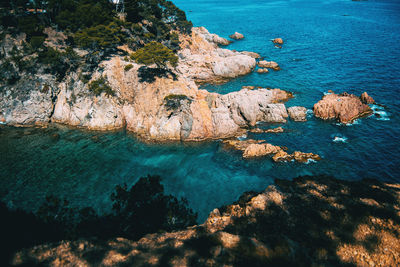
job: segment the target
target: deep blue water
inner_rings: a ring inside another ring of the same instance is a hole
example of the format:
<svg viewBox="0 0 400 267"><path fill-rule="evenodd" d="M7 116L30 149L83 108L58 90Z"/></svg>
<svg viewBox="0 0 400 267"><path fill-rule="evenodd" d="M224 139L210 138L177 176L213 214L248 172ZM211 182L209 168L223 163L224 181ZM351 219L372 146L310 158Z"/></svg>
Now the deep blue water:
<svg viewBox="0 0 400 267"><path fill-rule="evenodd" d="M46 195L51 194L69 199L74 206L92 206L100 212L110 209L110 195L116 184L126 183L131 186L142 176L149 174L161 174L167 193L188 198L190 206L199 212L199 222L203 221L213 208L233 202L244 192L250 190L263 190L277 178L290 179L300 175L313 174L329 174L341 179L354 180L367 177L400 183L400 120L398 116L400 109L400 4L396 1L331 1L193 0L175 0L176 4L187 12L188 17L197 26L205 26L210 31L226 37L236 31L243 33L246 38L229 45L229 49L256 51L267 59L277 61L283 70L263 75L254 73L219 86L204 86L207 90L225 93L238 90L244 85L276 87L294 92L296 97L288 102L286 106L301 105L310 109L329 89L338 92L347 91L359 95L365 90L379 103L385 105L380 119L374 116L361 119L351 126L338 125L331 121L321 121L310 116L307 123L288 122L282 125L288 131L280 134L249 135L249 138L265 139L272 144L287 146L290 151L298 150L320 154L323 158L321 162L308 164L290 163L272 163L270 159L243 160L238 152L224 150L219 142L179 144L143 144L130 135L123 132L109 133L89 132L61 127L47 129L26 129L0 128L0 196L12 206L35 210ZM269 39L281 36L285 42L283 49L276 49ZM347 138L346 142L332 142L335 136ZM53 137L56 132L60 137Z"/></svg>

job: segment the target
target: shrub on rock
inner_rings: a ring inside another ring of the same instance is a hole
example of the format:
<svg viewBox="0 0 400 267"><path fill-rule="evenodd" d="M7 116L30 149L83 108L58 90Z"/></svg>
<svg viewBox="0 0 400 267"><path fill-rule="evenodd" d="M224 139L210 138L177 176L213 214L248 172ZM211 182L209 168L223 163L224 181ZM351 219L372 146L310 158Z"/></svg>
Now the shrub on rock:
<svg viewBox="0 0 400 267"><path fill-rule="evenodd" d="M178 63L178 57L174 54L172 50L160 43L154 41L147 44L142 48L138 50L130 56L138 63L146 65L151 65L155 64L159 68L167 68L168 62L172 67L176 67Z"/></svg>

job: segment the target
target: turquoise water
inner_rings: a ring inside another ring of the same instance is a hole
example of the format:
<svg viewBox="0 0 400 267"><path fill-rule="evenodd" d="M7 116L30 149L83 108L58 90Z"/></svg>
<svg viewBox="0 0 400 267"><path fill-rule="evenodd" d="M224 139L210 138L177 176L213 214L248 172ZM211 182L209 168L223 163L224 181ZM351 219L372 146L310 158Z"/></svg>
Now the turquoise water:
<svg viewBox="0 0 400 267"><path fill-rule="evenodd" d="M189 18L197 26L204 26L213 32L225 37L237 30L247 37L230 45L230 49L254 51L271 60L277 61L283 70L263 75L254 73L220 86L204 86L207 90L225 93L238 90L244 85L276 87L294 92L296 97L288 102L286 106L301 105L310 109L328 90L347 91L358 95L365 91L386 107L376 107L381 117L373 116L361 119L351 126L338 125L334 122L315 119L310 114L308 122L270 125L259 125L266 128L282 126L288 130L284 133L248 135L249 138L264 139L273 144L287 146L290 152L296 150L321 154L323 160L317 163L304 164L296 163L272 163L270 159L243 160L238 152L225 150L219 142L164 144L142 144L133 136L124 132L103 133L82 131L59 126L47 129L17 129L5 127L0 128L0 196L12 206L35 210L47 194L65 197L75 206L91 206L100 212L109 210L111 203L109 197L115 186L122 183L132 185L142 176L149 174L161 174L167 193L187 198L191 207L199 213L199 222L203 221L213 208L233 202L245 191L265 189L276 178L290 179L300 175L327 174L343 179L352 180L367 177L400 183L400 147L400 104L398 95L400 91L400 4L395 1L267 1L255 0L237 1L176 0L176 4L187 12ZM270 39L281 36L285 42L283 49L275 49Z"/></svg>

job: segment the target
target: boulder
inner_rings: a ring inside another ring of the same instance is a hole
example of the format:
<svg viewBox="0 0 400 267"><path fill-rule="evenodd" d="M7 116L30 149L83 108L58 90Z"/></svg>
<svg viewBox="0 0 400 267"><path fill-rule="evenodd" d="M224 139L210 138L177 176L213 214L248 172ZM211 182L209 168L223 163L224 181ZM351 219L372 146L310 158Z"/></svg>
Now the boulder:
<svg viewBox="0 0 400 267"><path fill-rule="evenodd" d="M277 63L273 61L269 61L261 60L263 61L259 61L257 65L261 68L270 68L274 70L280 70L280 68L278 64L279 63Z"/></svg>
<svg viewBox="0 0 400 267"><path fill-rule="evenodd" d="M345 93L339 95L334 93L324 96L319 102L314 105L314 113L316 117L326 120L329 119L335 119L342 123L350 123L356 119L371 113L372 112L371 108L367 105L362 103L360 98L356 96L351 94Z"/></svg>
<svg viewBox="0 0 400 267"><path fill-rule="evenodd" d="M369 96L367 92L363 92L365 93L362 93L361 97L360 97L362 102L365 104L374 104L375 102L375 100L370 96Z"/></svg>
<svg viewBox="0 0 400 267"><path fill-rule="evenodd" d="M307 110L305 107L295 106L293 107L288 108L288 113L290 118L295 121L307 121L306 115Z"/></svg>
<svg viewBox="0 0 400 267"><path fill-rule="evenodd" d="M283 38L276 38L272 40L273 43L281 45L284 43L282 39Z"/></svg>
<svg viewBox="0 0 400 267"><path fill-rule="evenodd" d="M257 73L264 74L264 73L268 73L270 71L266 68L259 68L257 71Z"/></svg>
<svg viewBox="0 0 400 267"><path fill-rule="evenodd" d="M232 38L231 39L239 40L244 38L244 35L240 33L236 32L228 37Z"/></svg>
<svg viewBox="0 0 400 267"><path fill-rule="evenodd" d="M243 156L243 158L247 158L264 156L274 154L282 150L279 146L275 146L267 143L265 144L252 144L248 146L247 147L244 151Z"/></svg>

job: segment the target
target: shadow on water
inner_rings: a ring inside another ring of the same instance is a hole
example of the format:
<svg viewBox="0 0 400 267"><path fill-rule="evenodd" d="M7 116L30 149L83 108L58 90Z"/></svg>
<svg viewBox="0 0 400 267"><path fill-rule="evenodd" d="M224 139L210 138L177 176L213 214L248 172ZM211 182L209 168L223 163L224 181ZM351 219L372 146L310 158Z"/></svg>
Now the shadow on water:
<svg viewBox="0 0 400 267"><path fill-rule="evenodd" d="M115 266L221 266L226 264L236 266L360 266L360 258L351 258L356 250L361 257L361 265L364 257L375 262L387 256L386 266L396 265L395 258L390 259L390 253L397 253L400 235L399 199L400 189L398 185L385 184L375 180L365 180L354 182L341 181L327 176L305 176L294 179L294 181L276 180L276 190L282 197L282 202L275 201L280 198L265 198L267 204L262 208L254 209L254 192L246 194L233 206L226 206L219 209L220 218L228 218L230 222L221 226L212 226L208 220L204 225L188 228L183 231L145 236L139 243L120 238L105 242L93 242L85 241L69 242L40 247L34 250L26 250L19 254L19 262L33 264L51 264L57 259L70 260L72 264L86 263L93 266L108 262ZM382 251L389 250L389 255Z"/></svg>

